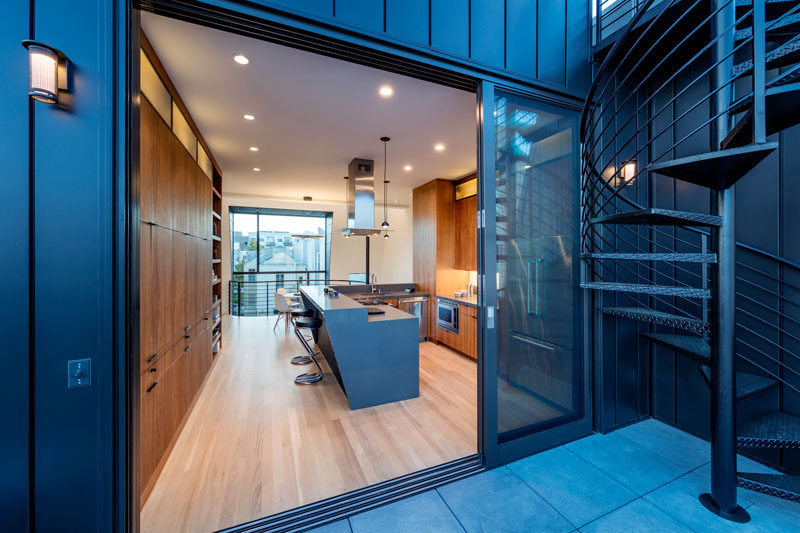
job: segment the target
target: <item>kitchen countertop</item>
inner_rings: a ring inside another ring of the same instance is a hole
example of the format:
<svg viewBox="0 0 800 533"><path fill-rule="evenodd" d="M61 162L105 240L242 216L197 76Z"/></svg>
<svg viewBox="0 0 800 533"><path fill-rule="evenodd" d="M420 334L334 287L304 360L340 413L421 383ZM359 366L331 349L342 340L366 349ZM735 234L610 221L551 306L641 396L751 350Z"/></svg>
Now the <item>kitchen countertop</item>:
<svg viewBox="0 0 800 533"><path fill-rule="evenodd" d="M465 305L474 307L478 306L478 295L473 295L461 297L456 298L452 296L437 295L437 298L440 299L451 302L461 305Z"/></svg>
<svg viewBox="0 0 800 533"><path fill-rule="evenodd" d="M314 332L315 340L346 396L351 409L359 409L419 397L419 319L415 316L388 305L379 306L385 313L369 315L367 307L359 303L349 296L341 293L337 297L324 292L322 286L304 286L299 288L306 308L314 309L318 317L322 318L322 325Z"/></svg>
<svg viewBox="0 0 800 533"><path fill-rule="evenodd" d="M374 322L391 320L410 319L416 319L415 316L400 310L390 305L373 306L380 308L385 313L370 315L366 313L367 307L353 299L362 296L374 296L378 299L390 297L385 294L378 293L361 295L355 294L347 295L340 293L336 296L332 296L331 293L325 293L322 286L310 286L306 287L301 287L301 293L306 296L323 315L326 311L365 310L361 313L365 314L368 322Z"/></svg>

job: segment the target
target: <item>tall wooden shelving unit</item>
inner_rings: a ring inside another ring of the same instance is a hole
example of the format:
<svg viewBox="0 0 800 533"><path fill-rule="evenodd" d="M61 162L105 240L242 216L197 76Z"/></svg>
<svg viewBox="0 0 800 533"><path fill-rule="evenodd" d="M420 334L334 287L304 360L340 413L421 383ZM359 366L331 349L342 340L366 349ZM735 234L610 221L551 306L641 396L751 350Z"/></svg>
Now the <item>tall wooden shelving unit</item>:
<svg viewBox="0 0 800 533"><path fill-rule="evenodd" d="M213 323L212 330L212 353L215 358L221 352L222 340L221 304L222 300L222 226L222 176L215 170L213 174L212 185L212 211L211 215L212 221L212 288L212 319Z"/></svg>

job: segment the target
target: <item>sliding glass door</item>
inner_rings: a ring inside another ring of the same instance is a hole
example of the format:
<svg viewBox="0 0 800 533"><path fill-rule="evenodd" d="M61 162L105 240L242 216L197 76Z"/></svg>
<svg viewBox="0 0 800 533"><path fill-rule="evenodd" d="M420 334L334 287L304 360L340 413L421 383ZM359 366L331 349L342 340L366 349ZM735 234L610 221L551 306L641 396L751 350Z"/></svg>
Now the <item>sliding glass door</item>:
<svg viewBox="0 0 800 533"><path fill-rule="evenodd" d="M591 431L587 353L583 346L582 307L579 280L578 232L579 216L579 176L577 131L579 116L578 112L489 87L482 94L484 112L483 147L483 206L486 213L483 250L485 296L484 309L485 444L489 463L501 463L565 442Z"/></svg>

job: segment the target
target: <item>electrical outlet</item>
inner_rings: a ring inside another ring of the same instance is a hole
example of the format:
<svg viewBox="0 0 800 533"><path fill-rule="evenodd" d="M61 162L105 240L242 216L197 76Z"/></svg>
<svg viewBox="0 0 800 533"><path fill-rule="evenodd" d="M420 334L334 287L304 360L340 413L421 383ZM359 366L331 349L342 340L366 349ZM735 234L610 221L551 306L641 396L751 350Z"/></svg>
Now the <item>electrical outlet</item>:
<svg viewBox="0 0 800 533"><path fill-rule="evenodd" d="M83 359L68 360L68 388L87 387L91 385L91 359L87 358Z"/></svg>

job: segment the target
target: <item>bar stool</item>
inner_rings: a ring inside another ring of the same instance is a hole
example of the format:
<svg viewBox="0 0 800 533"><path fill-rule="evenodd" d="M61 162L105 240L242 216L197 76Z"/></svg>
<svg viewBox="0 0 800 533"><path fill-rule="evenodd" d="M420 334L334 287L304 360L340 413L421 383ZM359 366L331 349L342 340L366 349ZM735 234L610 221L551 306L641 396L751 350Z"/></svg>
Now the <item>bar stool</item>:
<svg viewBox="0 0 800 533"><path fill-rule="evenodd" d="M320 381L323 377L323 372L315 357L318 352L314 352L309 343L303 335L299 333L298 337L308 353L312 363L316 366L317 372L304 373L299 375L295 378L295 383L300 384L312 384ZM315 330L319 329L323 322L322 319L314 317L300 317L295 322L295 327L299 329L305 328L310 330L313 336Z"/></svg>
<svg viewBox="0 0 800 533"><path fill-rule="evenodd" d="M311 341L314 337L304 337L297 326L296 321L301 318L308 318L314 316L314 309L296 309L291 311L291 321L293 325L295 334L303 345L306 346L306 342ZM305 365L313 363L311 357L307 355L297 356L291 359L291 363L295 365Z"/></svg>

